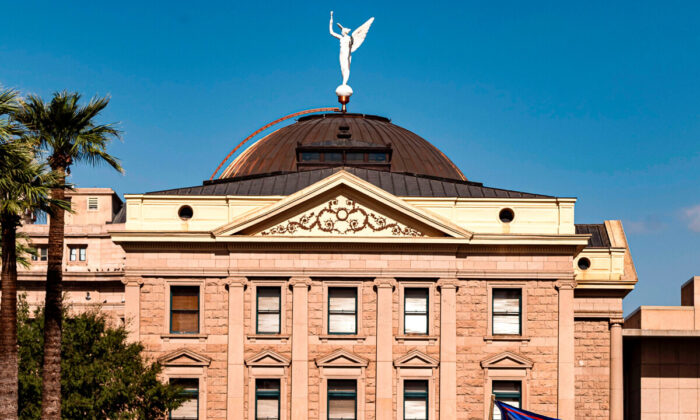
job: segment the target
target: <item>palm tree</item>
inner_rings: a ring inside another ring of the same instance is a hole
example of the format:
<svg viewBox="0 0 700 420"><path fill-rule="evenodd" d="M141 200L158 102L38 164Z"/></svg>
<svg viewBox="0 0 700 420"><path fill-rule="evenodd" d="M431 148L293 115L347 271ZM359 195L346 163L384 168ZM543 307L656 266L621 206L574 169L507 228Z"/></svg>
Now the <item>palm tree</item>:
<svg viewBox="0 0 700 420"><path fill-rule="evenodd" d="M62 186L51 190L51 198L58 200L65 200L65 179L73 163L84 162L94 165L105 163L122 173L122 168L118 160L107 153L106 148L111 139L118 138L120 133L112 124L98 124L94 121L100 113L109 103L109 98L94 98L86 105L79 105L81 94L64 92L55 92L50 103L46 103L36 96L30 94L16 118L24 125L37 148L47 154L47 161L53 171L57 173L58 181ZM64 209L52 204L50 213L48 254L45 307L44 347L42 379L42 419L60 419L61 407L61 365L62 267L64 247Z"/></svg>
<svg viewBox="0 0 700 420"><path fill-rule="evenodd" d="M0 307L0 419L18 419L18 359L17 336L17 262L22 263L23 245L17 242L17 229L21 222L22 216L30 212L49 209L50 183L55 182L55 178L52 173L47 173L45 165L35 162L32 146L20 139L21 127L12 120L12 114L18 110L17 95L15 91L4 90L0 92L0 240L2 248L2 269L0 277L2 284L2 297Z"/></svg>

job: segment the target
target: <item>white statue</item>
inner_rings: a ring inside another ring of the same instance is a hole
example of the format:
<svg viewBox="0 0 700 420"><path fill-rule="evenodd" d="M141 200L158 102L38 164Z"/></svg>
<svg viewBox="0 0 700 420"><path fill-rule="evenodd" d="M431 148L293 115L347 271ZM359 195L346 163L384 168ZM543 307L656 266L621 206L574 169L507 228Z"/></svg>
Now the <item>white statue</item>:
<svg viewBox="0 0 700 420"><path fill-rule="evenodd" d="M357 50L363 42L375 17L370 18L362 25L349 35L351 28L345 28L338 23L342 34L338 34L333 31L333 13L331 10L330 15L329 31L332 36L340 40L340 51L339 58L342 76L343 80L341 85L336 90L338 97L348 97L352 94L352 90L347 84L350 74L351 54Z"/></svg>

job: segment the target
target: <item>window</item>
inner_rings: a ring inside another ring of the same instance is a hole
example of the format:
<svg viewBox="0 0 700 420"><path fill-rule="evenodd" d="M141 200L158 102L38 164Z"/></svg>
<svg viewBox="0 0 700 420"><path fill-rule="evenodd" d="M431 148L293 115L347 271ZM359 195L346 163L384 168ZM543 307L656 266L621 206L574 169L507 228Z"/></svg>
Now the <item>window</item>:
<svg viewBox="0 0 700 420"><path fill-rule="evenodd" d="M404 390L403 394L404 398L404 406L403 410L404 416L404 420L428 420L428 381L422 380L404 380Z"/></svg>
<svg viewBox="0 0 700 420"><path fill-rule="evenodd" d="M492 314L492 323L493 335L521 335L522 331L521 324L521 305L522 289L493 289L492 296L493 301Z"/></svg>
<svg viewBox="0 0 700 420"><path fill-rule="evenodd" d="M406 288L404 291L404 334L428 334L428 319L429 289L425 288Z"/></svg>
<svg viewBox="0 0 700 420"><path fill-rule="evenodd" d="M318 152L302 152L301 155L301 161L304 162L316 162L320 161L320 156L322 155Z"/></svg>
<svg viewBox="0 0 700 420"><path fill-rule="evenodd" d="M170 317L170 332L176 334L194 334L199 333L199 286L171 286Z"/></svg>
<svg viewBox="0 0 700 420"><path fill-rule="evenodd" d="M328 420L355 420L357 412L357 391L356 380L328 380L328 390L327 394L328 402Z"/></svg>
<svg viewBox="0 0 700 420"><path fill-rule="evenodd" d="M361 152L347 152L346 155L346 161L349 162L363 162L365 159L365 153Z"/></svg>
<svg viewBox="0 0 700 420"><path fill-rule="evenodd" d="M48 216L46 212L42 210L36 210L33 215L32 220L32 224L39 225L46 225L48 221Z"/></svg>
<svg viewBox="0 0 700 420"><path fill-rule="evenodd" d="M281 322L281 289L278 287L256 287L257 295L257 300L256 304L257 310L256 333L261 334L278 334L282 331L280 330Z"/></svg>
<svg viewBox="0 0 700 420"><path fill-rule="evenodd" d="M343 156L342 152L325 152L324 155L324 161L327 162L342 162L343 158Z"/></svg>
<svg viewBox="0 0 700 420"><path fill-rule="evenodd" d="M175 420L194 420L199 419L198 413L199 409L199 381L195 378L190 378L186 379L182 378L174 379L170 379L170 383L182 388L181 394L186 398L182 405L170 412L170 419Z"/></svg>
<svg viewBox="0 0 700 420"><path fill-rule="evenodd" d="M373 153L369 153L369 162L385 162L387 161L387 157L385 153L381 153L371 152Z"/></svg>
<svg viewBox="0 0 700 420"><path fill-rule="evenodd" d="M256 379L255 398L255 420L278 420L280 417L280 379Z"/></svg>
<svg viewBox="0 0 700 420"><path fill-rule="evenodd" d="M492 381L492 393L497 400L520 409L521 401L521 381ZM501 420L500 410L494 407L493 418L495 420Z"/></svg>
<svg viewBox="0 0 700 420"><path fill-rule="evenodd" d="M336 287L328 289L328 334L357 334L357 288Z"/></svg>
<svg viewBox="0 0 700 420"><path fill-rule="evenodd" d="M77 261L86 261L86 246L72 246L70 247L69 248L69 260L74 262Z"/></svg>
<svg viewBox="0 0 700 420"><path fill-rule="evenodd" d="M93 211L99 210L98 209L98 197L88 197L88 210Z"/></svg>
<svg viewBox="0 0 700 420"><path fill-rule="evenodd" d="M48 250L47 247L36 247L37 255L32 255L31 258L32 261L47 261Z"/></svg>

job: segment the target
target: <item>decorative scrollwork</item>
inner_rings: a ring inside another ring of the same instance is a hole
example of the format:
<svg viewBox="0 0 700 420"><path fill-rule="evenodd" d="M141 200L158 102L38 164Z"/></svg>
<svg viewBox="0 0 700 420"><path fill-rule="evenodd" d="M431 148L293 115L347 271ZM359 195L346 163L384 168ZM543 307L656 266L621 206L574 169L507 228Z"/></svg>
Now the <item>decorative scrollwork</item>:
<svg viewBox="0 0 700 420"><path fill-rule="evenodd" d="M379 232L387 231L394 236L420 237L426 235L416 229L409 227L376 214L361 207L353 200L343 197L339 197L327 202L320 210L316 209L300 216L295 220L290 220L259 233L264 236L292 235L300 231L312 232L317 230L329 234L347 235L360 233L364 231Z"/></svg>

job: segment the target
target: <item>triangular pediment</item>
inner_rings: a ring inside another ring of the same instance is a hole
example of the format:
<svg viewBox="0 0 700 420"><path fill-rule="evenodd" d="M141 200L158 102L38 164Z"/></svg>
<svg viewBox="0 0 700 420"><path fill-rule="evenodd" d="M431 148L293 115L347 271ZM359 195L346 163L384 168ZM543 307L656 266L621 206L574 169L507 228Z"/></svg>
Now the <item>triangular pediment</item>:
<svg viewBox="0 0 700 420"><path fill-rule="evenodd" d="M439 361L417 350L413 350L408 353L400 358L399 358L394 361L394 367L410 367L414 368L425 367L438 367Z"/></svg>
<svg viewBox="0 0 700 420"><path fill-rule="evenodd" d="M289 366L290 362L287 358L275 352L270 350L266 350L257 354L246 360L246 365L251 366Z"/></svg>
<svg viewBox="0 0 700 420"><path fill-rule="evenodd" d="M340 349L316 359L316 365L319 367L366 367L368 364L368 360L353 354L345 350Z"/></svg>
<svg viewBox="0 0 700 420"><path fill-rule="evenodd" d="M241 216L232 222L213 231L214 236L230 236L237 235L267 237L325 237L334 236L357 237L418 238L424 237L439 238L471 238L471 233L439 216L413 206L393 195L345 171L340 171L304 189L262 209L255 210Z"/></svg>
<svg viewBox="0 0 700 420"><path fill-rule="evenodd" d="M482 368L496 369L500 368L507 369L519 368L526 369L532 368L534 362L526 357L510 352L504 352L499 354L498 354L481 361Z"/></svg>
<svg viewBox="0 0 700 420"><path fill-rule="evenodd" d="M212 359L206 356L197 353L188 349L182 348L162 356L158 359L159 363L165 366L208 366Z"/></svg>

